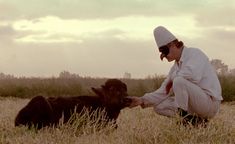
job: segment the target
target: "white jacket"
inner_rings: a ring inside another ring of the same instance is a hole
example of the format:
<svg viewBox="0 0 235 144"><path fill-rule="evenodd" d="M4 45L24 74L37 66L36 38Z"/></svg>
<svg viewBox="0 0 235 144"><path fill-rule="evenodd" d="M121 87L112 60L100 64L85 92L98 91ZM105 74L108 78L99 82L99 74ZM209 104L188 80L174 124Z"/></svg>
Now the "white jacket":
<svg viewBox="0 0 235 144"><path fill-rule="evenodd" d="M190 48L184 47L181 56L179 63L175 62L170 71L167 77L162 84L160 88L155 91L150 93L146 93L142 98L144 102L145 107L155 105L160 102L164 100L167 97L165 88L167 84L170 80L173 81L175 77L182 77L186 79L199 86L207 95L211 96L216 100L223 100L221 92L221 86L219 81L215 70L212 66L207 56L200 50L196 48Z"/></svg>

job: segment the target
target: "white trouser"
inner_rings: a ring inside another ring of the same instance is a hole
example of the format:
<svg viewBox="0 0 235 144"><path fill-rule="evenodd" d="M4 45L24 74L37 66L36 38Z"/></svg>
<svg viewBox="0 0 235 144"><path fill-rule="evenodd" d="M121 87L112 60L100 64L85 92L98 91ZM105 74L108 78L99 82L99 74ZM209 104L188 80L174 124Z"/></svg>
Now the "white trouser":
<svg viewBox="0 0 235 144"><path fill-rule="evenodd" d="M219 110L220 105L220 101L215 100L210 96L205 93L200 87L185 79L181 77L176 77L173 82L173 90L175 97L170 97L165 100L159 104L155 106L154 105L154 110L158 113L162 115L169 116L175 116L176 113L178 108L180 108L184 110L189 112L191 114L195 114L203 118L210 118L216 115L216 114Z"/></svg>

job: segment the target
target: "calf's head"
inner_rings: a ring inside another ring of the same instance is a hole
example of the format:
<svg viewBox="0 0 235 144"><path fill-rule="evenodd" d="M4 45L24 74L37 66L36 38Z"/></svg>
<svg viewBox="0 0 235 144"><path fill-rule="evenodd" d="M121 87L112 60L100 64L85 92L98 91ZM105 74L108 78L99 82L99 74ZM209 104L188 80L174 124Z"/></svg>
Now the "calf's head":
<svg viewBox="0 0 235 144"><path fill-rule="evenodd" d="M121 108L125 107L124 98L129 95L127 93L127 88L126 84L121 81L117 79L108 79L105 83L105 84L100 87L102 88L92 88L92 89L102 100L104 106L109 107L117 108Z"/></svg>

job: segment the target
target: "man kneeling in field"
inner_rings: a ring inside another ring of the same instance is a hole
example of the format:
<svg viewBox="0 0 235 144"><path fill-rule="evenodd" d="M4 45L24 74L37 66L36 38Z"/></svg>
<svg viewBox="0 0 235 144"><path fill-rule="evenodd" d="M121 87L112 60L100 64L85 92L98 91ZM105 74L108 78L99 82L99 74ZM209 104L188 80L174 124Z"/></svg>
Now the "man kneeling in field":
<svg viewBox="0 0 235 144"><path fill-rule="evenodd" d="M221 101L223 99L221 93L221 87L217 75L208 58L202 51L196 48L189 48L185 46L182 41L178 41L174 35L165 28L159 25L154 31L154 36L158 47L161 54L159 55L162 61L164 57L170 62L174 61L174 64L170 70L167 77L164 81L159 89L151 93L146 93L144 96L140 97L133 96L128 98L132 101L130 107L131 108L139 105L143 108L152 106L157 113L161 115L172 117L179 115L182 117L182 122L184 125L191 124L197 126L201 124L205 124L209 119L213 117L218 113ZM173 90L174 97L170 97L170 90Z"/></svg>

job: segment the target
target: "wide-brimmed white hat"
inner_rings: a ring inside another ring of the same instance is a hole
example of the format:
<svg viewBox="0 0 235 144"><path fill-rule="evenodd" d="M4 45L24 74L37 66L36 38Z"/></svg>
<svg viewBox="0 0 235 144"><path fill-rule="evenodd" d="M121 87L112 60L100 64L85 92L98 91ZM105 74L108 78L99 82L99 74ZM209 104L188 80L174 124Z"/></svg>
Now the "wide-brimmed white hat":
<svg viewBox="0 0 235 144"><path fill-rule="evenodd" d="M154 31L154 35L156 43L158 47L159 48L165 45L166 45L171 42L175 40L176 38L173 34L164 27L163 26L159 26L155 28Z"/></svg>

